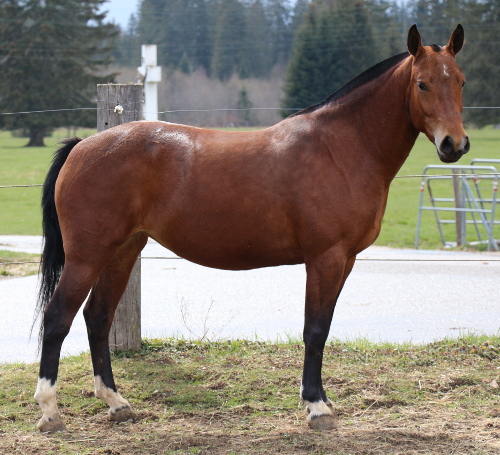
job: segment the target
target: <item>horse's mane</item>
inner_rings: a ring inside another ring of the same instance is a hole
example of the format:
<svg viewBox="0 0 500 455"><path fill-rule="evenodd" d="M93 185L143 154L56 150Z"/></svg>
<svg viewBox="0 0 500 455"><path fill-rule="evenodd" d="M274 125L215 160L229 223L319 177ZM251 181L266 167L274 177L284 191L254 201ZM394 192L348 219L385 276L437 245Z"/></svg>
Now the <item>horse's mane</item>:
<svg viewBox="0 0 500 455"><path fill-rule="evenodd" d="M391 57L371 67L349 81L346 84L324 100L316 104L303 109L298 112L291 115L290 117L298 116L299 115L313 112L320 108L345 96L351 93L358 88L377 78L396 65L409 56L409 52L405 52Z"/></svg>

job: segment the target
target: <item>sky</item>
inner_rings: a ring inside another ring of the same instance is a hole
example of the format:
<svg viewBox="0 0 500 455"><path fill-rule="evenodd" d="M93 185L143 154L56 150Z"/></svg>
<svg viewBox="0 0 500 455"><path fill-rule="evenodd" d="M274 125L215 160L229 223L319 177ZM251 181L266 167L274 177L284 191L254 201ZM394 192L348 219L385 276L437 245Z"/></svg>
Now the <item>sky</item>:
<svg viewBox="0 0 500 455"><path fill-rule="evenodd" d="M140 0L110 0L103 4L103 11L108 11L107 18L108 20L119 24L122 29L126 27L128 23L129 18L131 14L136 12L139 4Z"/></svg>
<svg viewBox="0 0 500 455"><path fill-rule="evenodd" d="M129 18L131 14L137 11L140 0L108 0L103 6L103 10L109 11L107 16L108 20L119 24L122 29L126 28Z"/></svg>

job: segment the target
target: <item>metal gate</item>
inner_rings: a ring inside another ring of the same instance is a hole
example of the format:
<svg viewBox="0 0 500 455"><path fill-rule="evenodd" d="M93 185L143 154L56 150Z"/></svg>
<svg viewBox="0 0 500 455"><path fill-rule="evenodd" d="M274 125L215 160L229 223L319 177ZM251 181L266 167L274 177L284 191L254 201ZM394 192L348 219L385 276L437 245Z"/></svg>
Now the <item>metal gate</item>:
<svg viewBox="0 0 500 455"><path fill-rule="evenodd" d="M479 165L475 163L500 163L500 160L492 160L474 159L470 165L429 165L424 168L420 189L420 197L416 233L415 248L418 248L423 211L433 211L443 245L446 247L466 245L467 225L471 225L478 240L469 244L486 243L488 251L499 250L495 235L495 227L500 221L495 221L495 214L498 185L498 172L495 166L489 165ZM443 225L455 224L456 242L446 240ZM424 194L427 190L429 196L430 206L424 205ZM450 213L454 213L454 218L442 218ZM446 190L453 193L447 197L443 194Z"/></svg>

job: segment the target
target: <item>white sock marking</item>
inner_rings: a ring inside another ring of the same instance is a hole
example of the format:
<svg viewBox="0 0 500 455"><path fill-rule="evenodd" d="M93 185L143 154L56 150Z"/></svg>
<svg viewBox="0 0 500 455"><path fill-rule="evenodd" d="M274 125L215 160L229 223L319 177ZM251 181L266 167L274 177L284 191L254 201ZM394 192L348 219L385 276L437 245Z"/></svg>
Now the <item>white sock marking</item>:
<svg viewBox="0 0 500 455"><path fill-rule="evenodd" d="M317 417L327 415L334 416L332 409L326 403L322 401L313 402L309 402L305 401L306 406L309 411L308 419L311 420Z"/></svg>
<svg viewBox="0 0 500 455"><path fill-rule="evenodd" d="M42 418L46 418L46 420L50 420L55 418L55 417L59 416L57 405L56 394L56 382L53 386L50 380L43 378L39 378L36 391L34 397L37 402L42 410L43 414Z"/></svg>
<svg viewBox="0 0 500 455"><path fill-rule="evenodd" d="M303 384L301 384L300 391L300 397L304 402L309 412L308 420L309 420L322 415L334 415L332 408L332 403L328 398L328 402L326 403L322 401L312 402L303 399L303 396L302 396L304 388Z"/></svg>
<svg viewBox="0 0 500 455"><path fill-rule="evenodd" d="M117 411L126 407L130 407L129 403L118 393L107 387L102 380L100 376L94 376L95 386L95 396L101 399L107 403L110 408L110 411L113 413L117 412Z"/></svg>

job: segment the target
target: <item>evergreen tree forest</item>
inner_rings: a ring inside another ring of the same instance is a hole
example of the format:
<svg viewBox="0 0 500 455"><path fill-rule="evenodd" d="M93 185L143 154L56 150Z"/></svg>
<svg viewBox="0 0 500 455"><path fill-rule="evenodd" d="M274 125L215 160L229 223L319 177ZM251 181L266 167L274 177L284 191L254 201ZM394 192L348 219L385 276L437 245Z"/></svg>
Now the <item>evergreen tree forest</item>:
<svg viewBox="0 0 500 455"><path fill-rule="evenodd" d="M497 44L497 32L500 28L500 2L496 0L408 0L404 2L392 0L142 0L136 14L131 17L128 28L122 32L114 57L121 65L137 66L141 44L157 44L159 50L158 61L162 66L185 73L202 68L209 77L227 80L234 74L242 78L265 78L270 76L276 67L287 68L282 103L284 117L297 109L319 102L359 73L379 61L406 50L406 34L411 24L416 23L421 31L425 44L446 44L451 32L460 21L466 30L467 44L457 58L468 79L464 97L464 106L498 106L500 101L500 53L496 52ZM500 122L500 109L469 109L464 112L466 119L478 126Z"/></svg>
<svg viewBox="0 0 500 455"><path fill-rule="evenodd" d="M0 0L0 112L11 112L93 107L96 83L113 81L109 68L113 56L114 64L134 70L140 63L140 44L156 44L158 48L158 64L164 67L164 84L172 87L169 103L177 96L177 107L161 106L165 109L201 109L222 108L253 107L280 108L283 116L321 101L361 72L379 61L406 50L406 35L411 24L416 23L426 44L445 44L458 22L464 26L467 42L457 58L467 78L464 94L464 118L469 125L482 126L500 122L500 89L500 55L498 51L500 23L500 0L142 0L124 30L108 21L103 12L106 0ZM95 124L94 112L76 110L41 114L0 116L0 127L25 131L32 145L41 144L44 136L52 127ZM269 124L277 120L277 111L273 111L274 120L257 120L257 114L228 114L220 124ZM209 99L200 87L200 81L209 81L215 92L227 94L225 104ZM181 84L196 98L187 107L185 94L176 95ZM272 80L265 90L255 84ZM180 117L163 115L163 119L178 121Z"/></svg>
<svg viewBox="0 0 500 455"><path fill-rule="evenodd" d="M117 61L123 65L137 65L140 44L158 44L158 61L160 65L176 69L186 68L186 58L192 70L202 67L209 74L224 81L235 72L242 77L264 77L270 73L276 64L287 65L292 50L294 35L308 6L309 0L208 0L142 0L137 14L131 16L127 30L122 30L121 39L115 53Z"/></svg>

